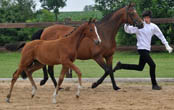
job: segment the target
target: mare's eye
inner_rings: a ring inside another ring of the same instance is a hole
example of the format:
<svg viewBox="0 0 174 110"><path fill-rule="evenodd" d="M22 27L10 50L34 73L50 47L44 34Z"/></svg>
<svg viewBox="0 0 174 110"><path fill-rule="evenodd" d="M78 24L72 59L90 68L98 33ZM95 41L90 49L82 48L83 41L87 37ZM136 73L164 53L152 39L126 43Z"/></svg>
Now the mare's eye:
<svg viewBox="0 0 174 110"><path fill-rule="evenodd" d="M94 29L90 29L90 32L94 31L92 30Z"/></svg>

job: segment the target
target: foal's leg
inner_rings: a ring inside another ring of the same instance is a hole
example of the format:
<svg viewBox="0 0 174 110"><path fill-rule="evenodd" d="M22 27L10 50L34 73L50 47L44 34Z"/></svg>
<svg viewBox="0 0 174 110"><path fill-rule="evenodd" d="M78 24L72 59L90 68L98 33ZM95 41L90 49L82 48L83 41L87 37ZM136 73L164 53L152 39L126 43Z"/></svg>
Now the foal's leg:
<svg viewBox="0 0 174 110"><path fill-rule="evenodd" d="M77 90L76 97L79 98L80 94L80 90L82 86L81 78L82 74L83 73L81 73L79 68L72 63L74 62L68 61L67 64L68 67L69 65L69 69L70 68L76 72L78 76L79 85L77 86Z"/></svg>
<svg viewBox="0 0 174 110"><path fill-rule="evenodd" d="M37 70L43 67L44 65L39 63L35 63L35 64L28 68L27 69L26 71L25 71L31 83L32 87L32 99L34 97L37 89L37 87L32 77L32 73Z"/></svg>
<svg viewBox="0 0 174 110"><path fill-rule="evenodd" d="M107 75L112 74L110 76L111 78L114 90L117 90L121 88L117 87L117 84L116 86L115 81L113 75L112 67L110 67L107 65L106 64L104 61L103 57L100 56L100 57L94 59L105 71L104 75L96 82L92 84L92 88L96 88L98 85L102 83L107 76ZM109 61L106 62L110 63L109 62L112 64L112 61L111 63L112 59L111 57ZM110 66L112 66L111 64Z"/></svg>
<svg viewBox="0 0 174 110"><path fill-rule="evenodd" d="M57 85L53 94L53 103L56 103L56 97L58 93L58 92L60 89L60 87L64 79L64 76L67 71L68 71L68 67L62 65L62 68L60 76L59 75L58 85Z"/></svg>
<svg viewBox="0 0 174 110"><path fill-rule="evenodd" d="M48 75L46 65L42 68L44 76L43 80L40 81L40 85L42 86L43 85L47 82L48 78Z"/></svg>
<svg viewBox="0 0 174 110"><path fill-rule="evenodd" d="M13 77L11 81L11 85L10 88L8 96L7 94L6 102L8 102L9 104L11 95L13 88L13 87L16 81L23 70L24 69L20 68L18 69L17 69L13 75Z"/></svg>
<svg viewBox="0 0 174 110"><path fill-rule="evenodd" d="M25 71L31 83L32 87L32 97L31 95L32 99L35 95L37 88L37 87L33 79L32 74L33 73L31 73L26 70L27 71Z"/></svg>

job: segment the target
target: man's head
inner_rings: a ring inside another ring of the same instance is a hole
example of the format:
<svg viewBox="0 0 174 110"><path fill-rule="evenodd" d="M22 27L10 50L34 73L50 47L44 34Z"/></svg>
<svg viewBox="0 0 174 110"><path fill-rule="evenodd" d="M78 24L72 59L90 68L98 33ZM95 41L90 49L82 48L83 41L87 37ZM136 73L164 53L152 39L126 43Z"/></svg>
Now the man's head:
<svg viewBox="0 0 174 110"><path fill-rule="evenodd" d="M152 15L152 12L149 10L147 10L143 12L142 16L144 21L148 24L150 24Z"/></svg>

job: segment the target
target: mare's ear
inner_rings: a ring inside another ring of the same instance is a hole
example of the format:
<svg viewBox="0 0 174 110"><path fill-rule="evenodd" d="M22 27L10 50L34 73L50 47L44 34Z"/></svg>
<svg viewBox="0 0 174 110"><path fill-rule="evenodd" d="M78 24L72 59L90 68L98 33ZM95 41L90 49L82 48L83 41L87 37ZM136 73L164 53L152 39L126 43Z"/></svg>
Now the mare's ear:
<svg viewBox="0 0 174 110"><path fill-rule="evenodd" d="M92 18L90 18L88 22L89 25L92 21Z"/></svg>
<svg viewBox="0 0 174 110"><path fill-rule="evenodd" d="M92 23L95 23L96 21L96 19L94 19L93 18Z"/></svg>
<svg viewBox="0 0 174 110"><path fill-rule="evenodd" d="M135 7L136 4L134 2L130 2L128 6L128 8L133 7Z"/></svg>

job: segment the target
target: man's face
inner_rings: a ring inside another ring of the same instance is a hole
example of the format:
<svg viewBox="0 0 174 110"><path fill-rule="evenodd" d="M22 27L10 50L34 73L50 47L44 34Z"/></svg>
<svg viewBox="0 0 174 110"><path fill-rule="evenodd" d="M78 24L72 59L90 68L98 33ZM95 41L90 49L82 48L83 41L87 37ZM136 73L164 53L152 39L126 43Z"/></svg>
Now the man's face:
<svg viewBox="0 0 174 110"><path fill-rule="evenodd" d="M149 24L150 24L151 20L149 16L146 16L143 18L146 23Z"/></svg>

